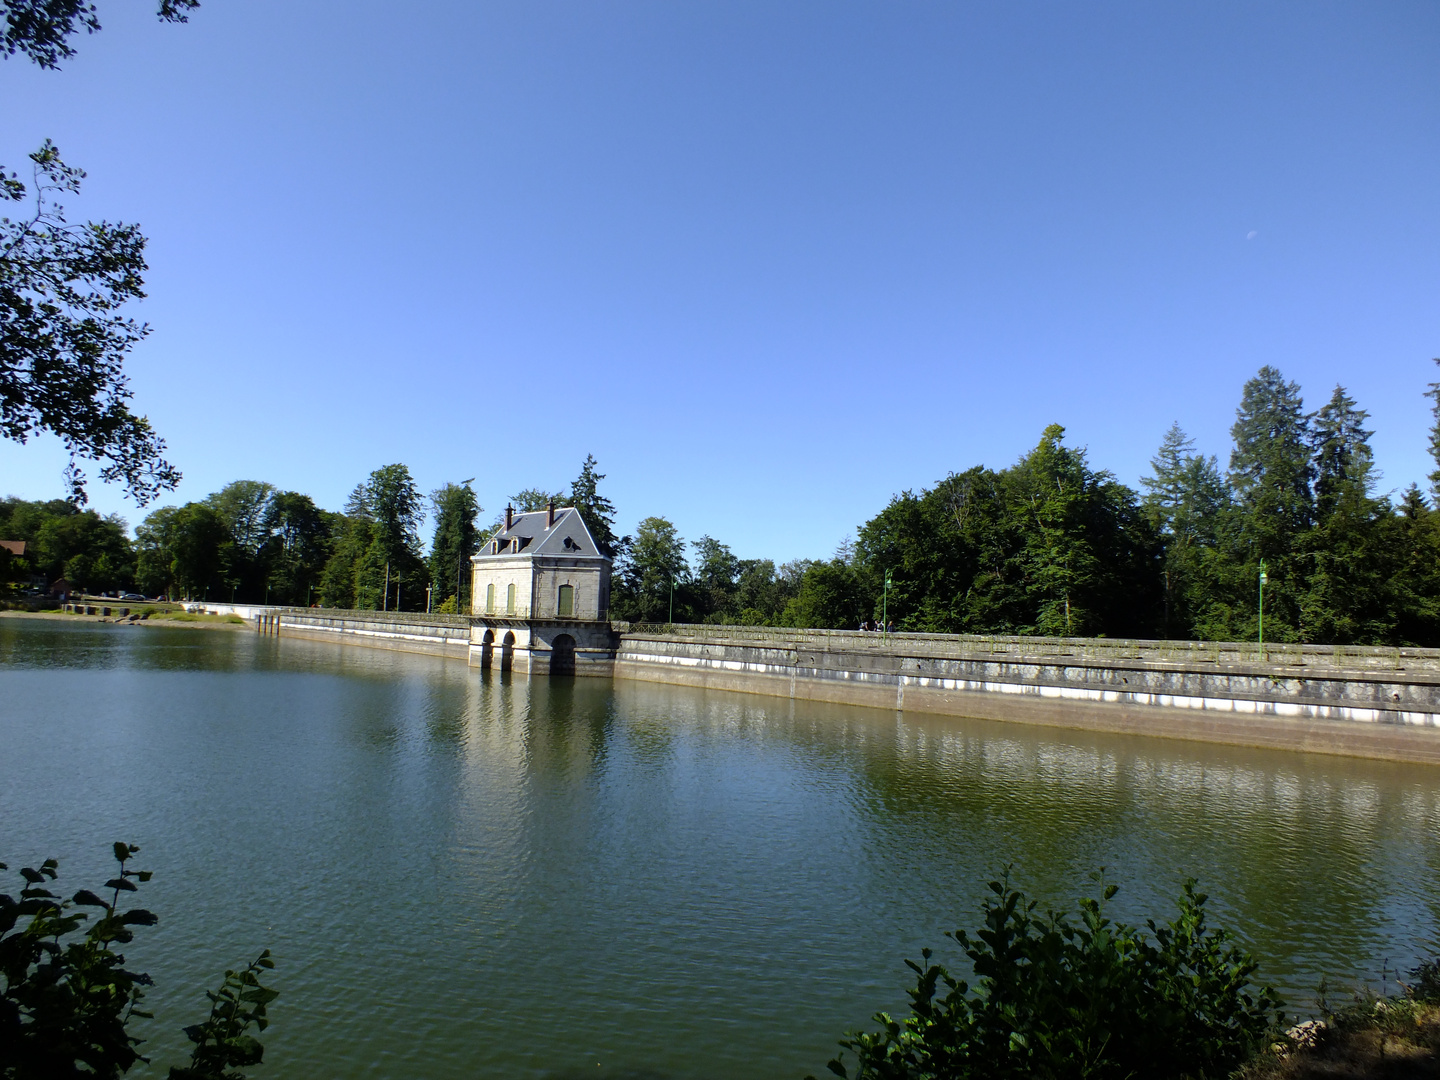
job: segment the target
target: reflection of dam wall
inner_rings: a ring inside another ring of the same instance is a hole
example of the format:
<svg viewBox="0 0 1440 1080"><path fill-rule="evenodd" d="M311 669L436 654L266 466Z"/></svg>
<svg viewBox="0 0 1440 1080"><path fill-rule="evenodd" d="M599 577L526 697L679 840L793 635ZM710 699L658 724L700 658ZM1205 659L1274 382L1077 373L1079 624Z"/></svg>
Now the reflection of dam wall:
<svg viewBox="0 0 1440 1080"><path fill-rule="evenodd" d="M1262 664L1253 646L911 635L714 627L666 627L651 631L623 627L616 677L914 711L1415 761L1440 762L1440 650L1288 647L1270 651Z"/></svg>

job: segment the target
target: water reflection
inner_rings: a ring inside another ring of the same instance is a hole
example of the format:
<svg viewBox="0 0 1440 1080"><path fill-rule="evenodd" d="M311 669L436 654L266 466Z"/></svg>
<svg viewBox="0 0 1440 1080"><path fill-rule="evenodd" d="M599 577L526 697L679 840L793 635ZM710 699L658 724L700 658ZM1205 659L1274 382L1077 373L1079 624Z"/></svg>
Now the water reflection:
<svg viewBox="0 0 1440 1080"><path fill-rule="evenodd" d="M1440 922L1434 875L1440 863L1440 776L1428 768L926 717L636 683L483 675L449 660L239 632L0 621L0 809L7 859L59 855L70 885L105 872L105 843L125 835L144 845L163 926L145 942L143 960L159 982L151 1050L165 1063L210 976L266 944L276 949L282 993L268 1052L287 1074L319 1076L794 1077L822 1066L839 1032L903 1001L901 960L972 917L988 876L1012 861L1025 887L1056 902L1088 889L1087 873L1102 864L1122 887L1116 914L1132 920L1167 912L1184 877L1200 876L1218 915L1264 957L1266 973L1302 1004L1322 971L1346 979L1411 959Z"/></svg>

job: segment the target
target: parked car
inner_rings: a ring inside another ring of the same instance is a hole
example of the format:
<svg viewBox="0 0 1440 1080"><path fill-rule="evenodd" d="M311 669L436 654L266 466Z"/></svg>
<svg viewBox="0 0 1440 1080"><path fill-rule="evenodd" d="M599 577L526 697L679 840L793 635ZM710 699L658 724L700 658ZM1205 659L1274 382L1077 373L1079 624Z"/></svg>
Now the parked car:
<svg viewBox="0 0 1440 1080"><path fill-rule="evenodd" d="M147 599L144 595L132 592L128 592L120 595L119 599L127 601L138 601L143 602L147 600Z"/></svg>

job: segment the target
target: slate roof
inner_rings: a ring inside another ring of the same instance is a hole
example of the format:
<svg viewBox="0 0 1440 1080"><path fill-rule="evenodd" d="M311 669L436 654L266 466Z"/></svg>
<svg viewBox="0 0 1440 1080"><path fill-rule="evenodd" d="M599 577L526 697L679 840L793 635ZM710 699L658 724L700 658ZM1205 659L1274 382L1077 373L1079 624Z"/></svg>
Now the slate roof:
<svg viewBox="0 0 1440 1080"><path fill-rule="evenodd" d="M500 558L515 554L509 550L510 540L518 538L520 542L519 555L587 556L597 557L600 553L579 512L573 506L555 509L555 525L547 527L547 510L515 514L511 527L507 529L503 528L486 539L480 549L478 557ZM492 554L493 542L498 539L502 544L498 555Z"/></svg>

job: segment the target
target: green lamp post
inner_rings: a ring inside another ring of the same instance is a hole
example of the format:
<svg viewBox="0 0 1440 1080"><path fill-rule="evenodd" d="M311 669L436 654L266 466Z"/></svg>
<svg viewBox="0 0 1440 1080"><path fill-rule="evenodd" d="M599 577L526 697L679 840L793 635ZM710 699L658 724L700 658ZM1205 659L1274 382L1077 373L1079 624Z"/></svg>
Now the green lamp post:
<svg viewBox="0 0 1440 1080"><path fill-rule="evenodd" d="M1263 642L1263 614L1264 588L1268 581L1266 562L1262 559L1260 563L1258 579L1259 589L1258 630L1258 636L1259 650L1261 662L1265 660L1265 652Z"/></svg>
<svg viewBox="0 0 1440 1080"><path fill-rule="evenodd" d="M885 573L884 582L884 586L882 592L882 640L888 640L888 591L892 586L892 578L891 571L887 569Z"/></svg>

